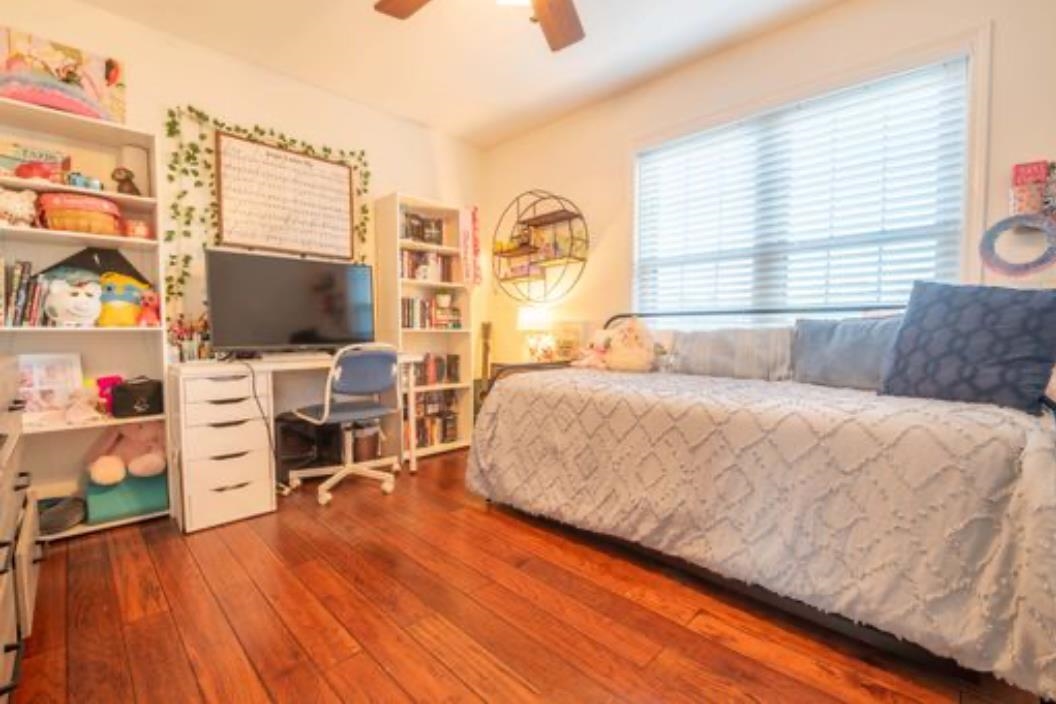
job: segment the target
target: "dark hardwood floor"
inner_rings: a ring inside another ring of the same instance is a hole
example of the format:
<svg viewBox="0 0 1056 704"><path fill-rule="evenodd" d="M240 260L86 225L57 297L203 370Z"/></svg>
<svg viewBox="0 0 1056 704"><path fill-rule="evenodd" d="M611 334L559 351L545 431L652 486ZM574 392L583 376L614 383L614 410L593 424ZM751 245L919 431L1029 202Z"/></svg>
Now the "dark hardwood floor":
<svg viewBox="0 0 1056 704"><path fill-rule="evenodd" d="M463 489L464 453L423 461L418 477L400 476L395 494L384 498L374 483L351 479L336 489L331 507L318 507L311 484L281 502L278 513L184 537L167 519L76 539L52 547L43 568L35 632L30 640L17 702L409 702L473 701L780 702L1025 702L1037 700L975 673L927 670L781 614L606 543L484 504Z"/></svg>

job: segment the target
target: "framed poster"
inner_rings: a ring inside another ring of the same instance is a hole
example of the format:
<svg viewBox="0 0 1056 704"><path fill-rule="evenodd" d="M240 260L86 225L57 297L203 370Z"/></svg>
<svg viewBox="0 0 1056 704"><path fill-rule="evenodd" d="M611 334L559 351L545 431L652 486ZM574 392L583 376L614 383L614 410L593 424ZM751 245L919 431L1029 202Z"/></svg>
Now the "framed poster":
<svg viewBox="0 0 1056 704"><path fill-rule="evenodd" d="M343 259L351 259L353 255L353 212L352 168L347 165L256 142L217 130L216 165L221 245Z"/></svg>

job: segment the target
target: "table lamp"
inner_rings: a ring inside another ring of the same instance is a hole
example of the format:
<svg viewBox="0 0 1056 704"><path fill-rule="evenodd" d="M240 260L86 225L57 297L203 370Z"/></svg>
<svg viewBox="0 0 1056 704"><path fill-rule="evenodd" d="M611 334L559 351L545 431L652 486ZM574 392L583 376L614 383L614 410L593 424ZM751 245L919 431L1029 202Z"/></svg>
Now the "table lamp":
<svg viewBox="0 0 1056 704"><path fill-rule="evenodd" d="M533 362L551 361L554 357L556 344L550 331L552 324L552 318L549 309L537 306L522 306L518 308L517 323L517 330L526 334L529 354Z"/></svg>

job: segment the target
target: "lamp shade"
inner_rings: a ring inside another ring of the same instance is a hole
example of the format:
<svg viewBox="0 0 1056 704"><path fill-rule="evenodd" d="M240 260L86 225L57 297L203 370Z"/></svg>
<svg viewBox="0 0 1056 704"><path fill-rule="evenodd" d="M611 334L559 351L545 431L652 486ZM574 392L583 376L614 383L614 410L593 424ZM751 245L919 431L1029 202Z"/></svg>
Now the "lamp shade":
<svg viewBox="0 0 1056 704"><path fill-rule="evenodd" d="M528 332L545 331L550 329L552 325L552 317L549 309L537 306L522 306L518 308L517 323L517 331Z"/></svg>

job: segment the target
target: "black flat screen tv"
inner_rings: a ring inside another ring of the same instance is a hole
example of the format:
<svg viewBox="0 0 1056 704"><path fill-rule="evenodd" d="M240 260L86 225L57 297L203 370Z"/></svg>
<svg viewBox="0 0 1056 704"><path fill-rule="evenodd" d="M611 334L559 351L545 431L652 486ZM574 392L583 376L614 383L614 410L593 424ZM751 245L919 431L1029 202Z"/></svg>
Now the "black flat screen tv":
<svg viewBox="0 0 1056 704"><path fill-rule="evenodd" d="M213 347L219 351L238 352L333 349L347 345L374 341L374 307L371 266L292 257L250 254L221 249L206 249L207 300L208 299Z"/></svg>

